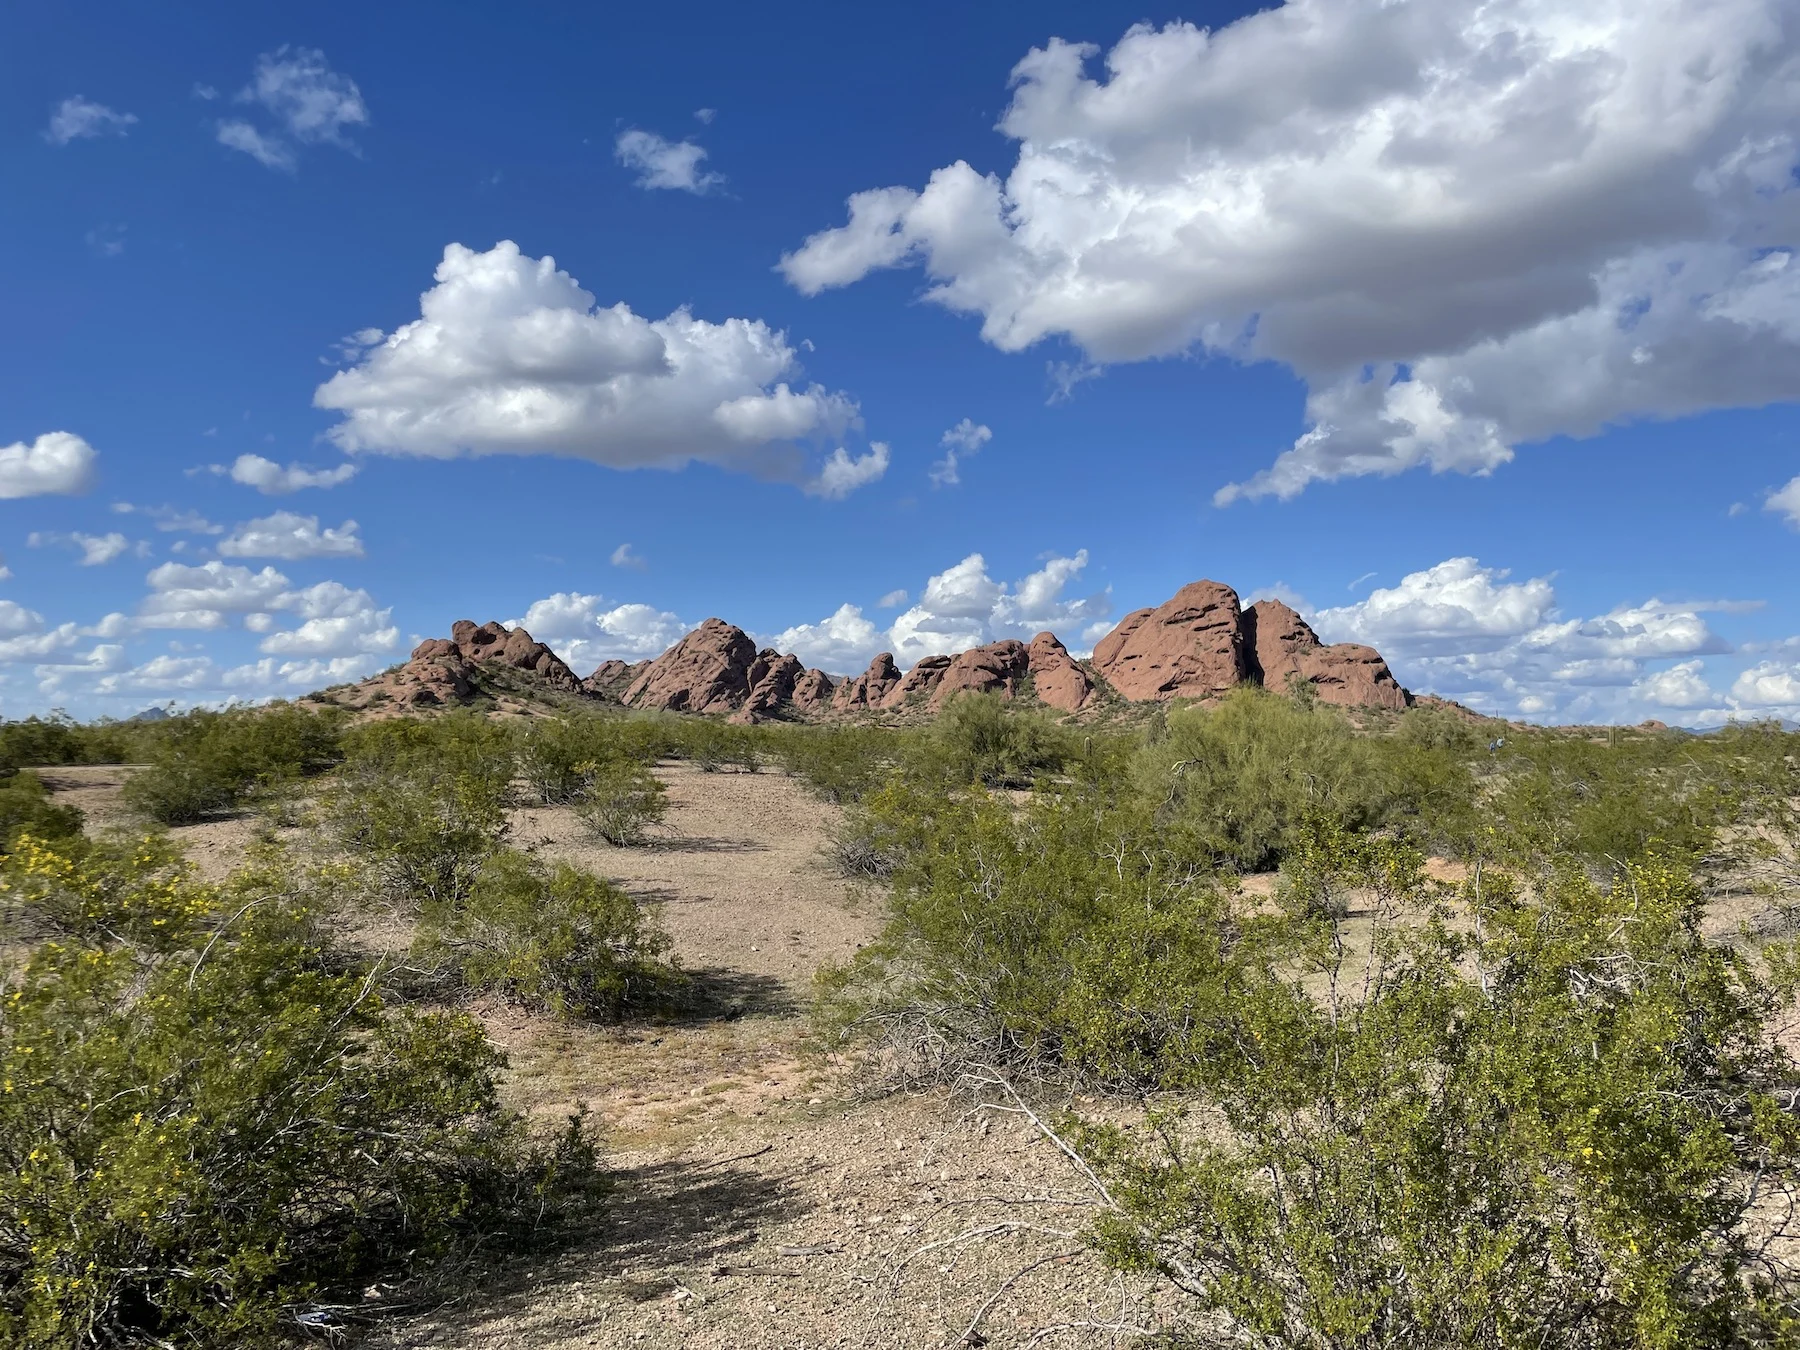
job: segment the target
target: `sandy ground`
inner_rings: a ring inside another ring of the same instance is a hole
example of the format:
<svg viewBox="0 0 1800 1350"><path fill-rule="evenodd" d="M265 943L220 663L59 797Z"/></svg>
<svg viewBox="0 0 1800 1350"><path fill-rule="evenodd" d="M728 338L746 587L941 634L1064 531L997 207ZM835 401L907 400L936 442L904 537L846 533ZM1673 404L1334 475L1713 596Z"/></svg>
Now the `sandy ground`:
<svg viewBox="0 0 1800 1350"><path fill-rule="evenodd" d="M1077 1235L1090 1211L1079 1177L1035 1132L1012 1115L941 1094L864 1101L852 1076L808 1044L806 1007L814 971L851 955L878 930L880 899L832 876L820 852L837 813L781 774L709 774L675 764L658 769L672 805L665 837L644 848L618 849L590 841L568 810L520 809L513 819L512 843L608 876L657 911L712 1015L610 1028L558 1022L495 1003L474 1008L513 1064L503 1088L513 1103L548 1122L585 1103L605 1129L617 1184L600 1235L587 1247L516 1267L432 1312L384 1323L368 1342L385 1350L407 1347L683 1347L795 1350L805 1347L1122 1346L1177 1310L1145 1282L1106 1271ZM93 828L130 823L117 798L129 768L50 769L43 775L60 799L82 806ZM222 877L255 836L258 822L245 817L173 830L206 876Z"/></svg>

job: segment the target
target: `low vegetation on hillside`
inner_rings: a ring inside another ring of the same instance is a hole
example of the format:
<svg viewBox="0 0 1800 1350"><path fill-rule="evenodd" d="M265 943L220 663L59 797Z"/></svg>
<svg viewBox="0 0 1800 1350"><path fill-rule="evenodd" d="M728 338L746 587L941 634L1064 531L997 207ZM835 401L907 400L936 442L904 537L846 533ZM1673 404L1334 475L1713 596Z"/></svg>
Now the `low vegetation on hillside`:
<svg viewBox="0 0 1800 1350"><path fill-rule="evenodd" d="M251 1344L352 1325L364 1285L429 1281L484 1234L554 1242L577 1230L605 1184L604 1164L584 1124L539 1138L498 1102L500 1060L462 1008L477 993L561 1017L612 1020L679 1008L688 989L654 913L603 879L514 846L508 812L522 802L570 807L599 840L637 848L667 833L657 762L678 757L707 772L787 772L845 812L829 861L888 897L883 937L819 981L818 1031L890 1085L944 1083L1023 1114L1064 1150L1095 1208L1087 1240L1108 1262L1167 1280L1218 1344L1322 1347L1680 1347L1800 1344L1792 1261L1800 1080L1786 1040L1800 983L1800 736L1760 724L1710 734L1498 728L1448 707L1417 708L1362 726L1299 691L1239 690L1209 707L1166 708L1127 729L1086 729L971 694L916 728L753 726L612 711L504 721L467 714L351 725L340 713L279 706L120 726L33 721L0 726L0 912L6 952L0 1037L0 1338L17 1345ZM35 766L136 762L128 796L152 832L90 838L30 772ZM156 827L249 810L285 828L224 885L202 884ZM360 921L397 916L418 936L403 961L374 961L351 939Z"/></svg>

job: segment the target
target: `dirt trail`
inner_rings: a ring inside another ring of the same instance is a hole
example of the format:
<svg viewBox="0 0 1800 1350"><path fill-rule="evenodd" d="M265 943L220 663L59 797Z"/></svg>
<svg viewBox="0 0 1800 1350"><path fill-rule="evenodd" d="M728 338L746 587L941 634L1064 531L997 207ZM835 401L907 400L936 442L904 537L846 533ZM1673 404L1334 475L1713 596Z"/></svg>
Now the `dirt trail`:
<svg viewBox="0 0 1800 1350"><path fill-rule="evenodd" d="M587 1247L521 1266L428 1314L385 1325L369 1342L385 1350L425 1345L456 1350L693 1347L703 1350L802 1350L809 1347L1096 1346L1128 1343L1114 1323L1147 1330L1164 1324L1146 1285L1108 1273L1074 1236L1091 1211L1077 1179L1051 1148L1015 1118L937 1095L860 1102L842 1073L807 1047L805 1005L816 968L851 956L879 928L879 897L858 893L830 873L819 853L838 814L782 774L706 774L681 764L658 769L671 794L670 838L649 848L617 849L590 842L568 810L524 808L513 817L514 844L581 865L652 903L717 1015L614 1029L558 1022L492 1003L474 1009L513 1062L503 1090L522 1109L550 1119L585 1101L606 1128L617 1185L599 1237ZM94 824L122 823L116 794L128 770L52 770L59 796L83 806ZM209 877L222 874L254 836L254 821L234 819L175 831ZM981 1318L977 1340L965 1334L988 1300L1023 1269Z"/></svg>

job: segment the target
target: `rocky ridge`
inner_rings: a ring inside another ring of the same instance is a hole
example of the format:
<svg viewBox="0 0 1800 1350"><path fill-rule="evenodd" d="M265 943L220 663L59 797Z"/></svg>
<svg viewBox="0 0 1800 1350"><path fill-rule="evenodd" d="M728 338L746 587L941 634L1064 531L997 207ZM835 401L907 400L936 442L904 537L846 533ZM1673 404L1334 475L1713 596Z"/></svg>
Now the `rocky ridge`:
<svg viewBox="0 0 1800 1350"><path fill-rule="evenodd" d="M1040 632L1028 643L1008 638L954 654L926 656L903 673L885 651L859 675L837 679L773 648L759 648L747 632L711 617L653 661L605 661L584 680L523 629L459 620L448 638L423 641L407 663L356 688L382 690L398 709L466 702L477 694L484 664L518 671L561 693L645 708L727 717L736 722L849 717L911 709L932 713L960 692L998 693L1007 698L1029 697L1063 714L1079 713L1110 696L1130 702L1213 699L1242 683L1283 691L1306 682L1322 702L1349 707L1403 709L1413 701L1375 649L1357 644L1324 644L1297 611L1277 600L1261 600L1245 608L1231 587L1205 580L1188 584L1161 605L1128 613L1096 646L1090 660L1078 662L1052 632Z"/></svg>

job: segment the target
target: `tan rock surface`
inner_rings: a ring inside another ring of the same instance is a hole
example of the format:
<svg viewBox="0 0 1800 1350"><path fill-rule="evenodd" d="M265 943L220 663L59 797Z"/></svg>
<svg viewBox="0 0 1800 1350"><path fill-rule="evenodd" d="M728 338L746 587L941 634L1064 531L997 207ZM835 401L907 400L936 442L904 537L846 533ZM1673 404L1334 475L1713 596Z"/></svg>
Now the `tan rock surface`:
<svg viewBox="0 0 1800 1350"><path fill-rule="evenodd" d="M1263 686L1275 692L1286 692L1297 681L1311 682L1321 701L1342 706L1405 709L1410 697L1394 678L1380 654L1371 647L1351 643L1324 645L1299 613L1279 600L1262 600L1249 607L1243 614L1245 635Z"/></svg>
<svg viewBox="0 0 1800 1350"><path fill-rule="evenodd" d="M946 654L923 657L882 698L880 706L884 708L898 708L916 700L927 700L933 694L954 659Z"/></svg>
<svg viewBox="0 0 1800 1350"><path fill-rule="evenodd" d="M1078 711L1093 694L1093 683L1087 672L1071 657L1062 643L1053 633L1046 631L1035 635L1028 649L1027 664L1036 697L1047 706L1069 713Z"/></svg>
<svg viewBox="0 0 1800 1350"><path fill-rule="evenodd" d="M832 707L836 712L879 707L884 699L902 680L891 653L883 652L877 655L863 674L838 685L833 694Z"/></svg>
<svg viewBox="0 0 1800 1350"><path fill-rule="evenodd" d="M1011 698L1027 673L1028 649L1016 640L1006 639L965 651L952 658L935 684L930 701L931 708L937 709L959 692L999 692Z"/></svg>
<svg viewBox="0 0 1800 1350"><path fill-rule="evenodd" d="M756 647L744 631L717 618L709 618L647 667L627 689L622 700L630 706L707 714L723 714L735 711L748 696L751 688L750 669L757 659Z"/></svg>
<svg viewBox="0 0 1800 1350"><path fill-rule="evenodd" d="M1139 701L1181 698L1201 699L1216 696L1252 676L1236 593L1229 586L1202 580L1185 586L1156 609L1129 614L1096 648L1092 664L1122 697Z"/></svg>

